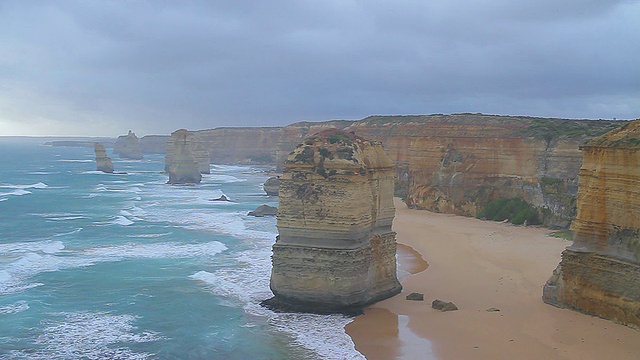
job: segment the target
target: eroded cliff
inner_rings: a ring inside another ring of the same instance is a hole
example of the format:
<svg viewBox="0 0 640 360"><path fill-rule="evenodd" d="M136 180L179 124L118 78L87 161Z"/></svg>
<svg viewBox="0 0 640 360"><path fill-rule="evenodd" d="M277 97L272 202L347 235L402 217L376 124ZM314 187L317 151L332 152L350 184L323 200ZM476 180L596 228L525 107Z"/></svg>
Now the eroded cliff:
<svg viewBox="0 0 640 360"><path fill-rule="evenodd" d="M403 196L409 207L476 217L488 202L496 199L519 197L538 208L545 224L552 227L567 227L575 213L575 197L577 190L577 175L581 160L578 148L584 141L621 125L622 122L554 119L470 114L436 115L423 116L370 117L354 123L345 130L382 142L388 154L397 164L396 194Z"/></svg>
<svg viewBox="0 0 640 360"><path fill-rule="evenodd" d="M550 227L567 228L576 211L577 177L581 162L580 144L624 124L620 121L576 120L472 114L458 114L448 115L436 114L415 116L373 116L356 121L301 122L278 128L221 128L196 132L210 150L212 163L276 163L281 172L287 155L306 137L329 128L341 129L382 143L388 155L396 164L395 195L402 196L410 207L475 217L490 201L502 198L520 197L537 209L544 224Z"/></svg>
<svg viewBox="0 0 640 360"><path fill-rule="evenodd" d="M576 218L573 222L574 243L563 252L561 263L544 287L543 301L556 306L565 307L616 321L640 329L640 120L636 120L619 129L592 140L581 147L583 155L583 162L579 175L579 186Z"/></svg>
<svg viewBox="0 0 640 360"><path fill-rule="evenodd" d="M398 293L402 289L396 277L396 251L395 234L391 229L395 209L393 203L393 162L384 152L381 145L335 129L330 129L309 137L288 156L280 180L280 198L277 221L279 235L273 247L271 285L275 297L265 303L270 306L289 310L318 312L336 312L360 307Z"/></svg>

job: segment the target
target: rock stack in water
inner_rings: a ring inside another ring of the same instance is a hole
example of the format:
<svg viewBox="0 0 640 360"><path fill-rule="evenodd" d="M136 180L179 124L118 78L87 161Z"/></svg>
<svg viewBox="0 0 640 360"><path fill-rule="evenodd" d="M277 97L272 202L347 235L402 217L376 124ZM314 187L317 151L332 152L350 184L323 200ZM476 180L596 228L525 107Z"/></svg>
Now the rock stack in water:
<svg viewBox="0 0 640 360"><path fill-rule="evenodd" d="M135 133L130 130L127 135L119 136L114 146L114 152L118 154L121 159L131 159L138 160L143 159L142 151L139 143L138 138Z"/></svg>
<svg viewBox="0 0 640 360"><path fill-rule="evenodd" d="M561 262L544 287L543 300L552 305L569 308L615 321L636 328L640 328L640 120L636 120L618 129L594 139L582 146L583 164L579 173L579 185L577 205L577 216L571 226L575 234L573 244L563 252Z"/></svg>
<svg viewBox="0 0 640 360"><path fill-rule="evenodd" d="M399 293L401 288L396 275L396 249L395 234L391 229L395 209L393 203L394 177L394 164L385 153L380 143L372 142L336 129L329 129L307 138L287 158L280 181L280 195L277 222L279 235L273 247L271 285L274 297L262 303L268 307L281 310L323 313L357 311L363 306Z"/></svg>
<svg viewBox="0 0 640 360"><path fill-rule="evenodd" d="M96 166L97 170L107 173L114 173L114 167L111 159L107 155L105 148L101 143L95 143L94 146Z"/></svg>
<svg viewBox="0 0 640 360"><path fill-rule="evenodd" d="M177 131L172 134L172 139L175 139L173 143L174 147L170 163L166 163L165 168L169 174L169 179L168 183L173 184L195 184L200 183L202 177L195 158L188 145L187 132L186 130L181 132Z"/></svg>
<svg viewBox="0 0 640 360"><path fill-rule="evenodd" d="M201 140L191 132L185 129L180 129L172 132L170 139L166 142L165 172L169 172L169 167L173 160L173 159L177 152L176 142L183 142L185 147L193 156L197 164L197 168L201 174L210 174L210 152Z"/></svg>
<svg viewBox="0 0 640 360"><path fill-rule="evenodd" d="M279 177L275 176L277 177L271 177L265 181L263 185L263 189L268 196L278 196L279 193L280 181Z"/></svg>

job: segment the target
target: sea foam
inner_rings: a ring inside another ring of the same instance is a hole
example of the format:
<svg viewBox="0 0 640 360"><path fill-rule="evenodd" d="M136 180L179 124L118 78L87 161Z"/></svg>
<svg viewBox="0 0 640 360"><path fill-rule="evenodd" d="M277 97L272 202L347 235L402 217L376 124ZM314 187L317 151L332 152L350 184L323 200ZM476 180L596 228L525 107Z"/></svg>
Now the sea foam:
<svg viewBox="0 0 640 360"><path fill-rule="evenodd" d="M34 349L11 352L12 358L37 359L71 359L75 358L92 359L144 359L151 358L154 354L143 352L137 352L126 346L128 344L143 343L163 340L162 336L156 332L148 331L138 331L134 323L138 317L126 314L122 315L116 315L105 312L65 312L51 314L56 320L43 320L41 333L34 341Z"/></svg>

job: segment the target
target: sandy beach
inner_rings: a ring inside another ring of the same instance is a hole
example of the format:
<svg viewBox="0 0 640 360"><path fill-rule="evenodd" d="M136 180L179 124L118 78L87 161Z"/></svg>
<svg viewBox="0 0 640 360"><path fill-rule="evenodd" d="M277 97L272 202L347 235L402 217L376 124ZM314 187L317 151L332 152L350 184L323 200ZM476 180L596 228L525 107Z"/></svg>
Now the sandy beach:
<svg viewBox="0 0 640 360"><path fill-rule="evenodd" d="M369 360L386 359L640 359L640 332L613 322L544 304L541 299L542 287L560 260L561 252L570 242L547 235L551 230L534 227L526 227L408 209L405 204L396 199L397 214L394 223L398 243L410 248L399 247L403 290L401 294L373 305L345 328L357 347ZM431 308L431 302L436 299L455 302L459 311L443 312ZM424 301L408 301L405 296L413 292L424 293ZM430 264L426 270L420 260L419 254ZM500 311L486 311L492 307Z"/></svg>

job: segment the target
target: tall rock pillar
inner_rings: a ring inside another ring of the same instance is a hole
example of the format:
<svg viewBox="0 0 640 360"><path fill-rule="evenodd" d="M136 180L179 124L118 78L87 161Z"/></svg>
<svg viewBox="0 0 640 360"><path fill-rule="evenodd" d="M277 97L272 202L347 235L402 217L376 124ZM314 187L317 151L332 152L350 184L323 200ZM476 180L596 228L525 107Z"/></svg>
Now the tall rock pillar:
<svg viewBox="0 0 640 360"><path fill-rule="evenodd" d="M277 224L279 235L273 247L273 266L270 285L275 297L265 302L267 306L297 311L326 313L352 310L399 293L401 288L396 275L396 249L395 234L391 229L395 209L393 203L394 177L394 164L384 152L382 145L336 129L329 129L307 138L287 158L280 181L280 195Z"/></svg>
<svg viewBox="0 0 640 360"><path fill-rule="evenodd" d="M575 234L573 244L563 252L561 261L544 288L543 300L552 305L569 308L615 321L636 328L640 328L640 119L629 123L620 129L612 131L592 140L581 147L583 155L583 164L579 173L579 185L577 203L577 215L571 226Z"/></svg>

